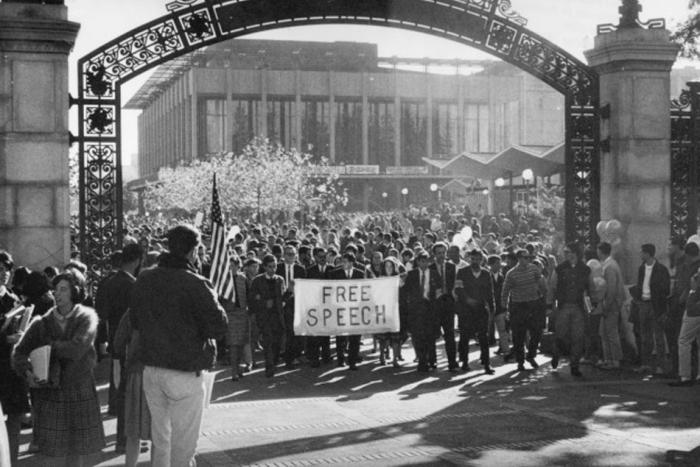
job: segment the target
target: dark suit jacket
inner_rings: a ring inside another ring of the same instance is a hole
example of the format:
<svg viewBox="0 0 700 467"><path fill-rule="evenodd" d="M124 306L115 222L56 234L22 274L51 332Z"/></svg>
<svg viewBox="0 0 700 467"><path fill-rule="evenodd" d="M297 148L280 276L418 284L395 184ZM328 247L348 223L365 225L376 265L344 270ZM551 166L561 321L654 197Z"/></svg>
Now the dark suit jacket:
<svg viewBox="0 0 700 467"><path fill-rule="evenodd" d="M670 275L668 269L657 260L653 266L650 280L651 302L654 313L657 317L664 314L668 311L668 301L670 293ZM642 292L645 270L645 263L639 267L638 274L637 285L635 299L641 301L642 297Z"/></svg>
<svg viewBox="0 0 700 467"><path fill-rule="evenodd" d="M500 299L503 285L505 280L505 274L500 270L498 279L495 278L495 274L491 273L494 291L495 305L495 314L499 314L507 311L502 307L502 303Z"/></svg>
<svg viewBox="0 0 700 467"><path fill-rule="evenodd" d="M450 297L453 289L454 289L456 274L456 265L449 261L444 262L445 277L445 290ZM437 296L443 279L439 276L437 263L434 263L429 266L431 278L431 286L436 286L435 295ZM434 275L435 280L432 279Z"/></svg>
<svg viewBox="0 0 700 467"><path fill-rule="evenodd" d="M330 279L330 274L334 269L331 265L326 265L323 273L321 273L320 268L318 264L314 264L306 270L306 279Z"/></svg>
<svg viewBox="0 0 700 467"><path fill-rule="evenodd" d="M274 285L272 289L268 285L266 274L260 274L253 279L251 284L248 296L249 307L258 319L257 323L262 327L267 320L275 318L282 322L283 291L285 286L283 278L277 275L273 276ZM265 302L270 299L274 300L273 309L266 309Z"/></svg>
<svg viewBox="0 0 700 467"><path fill-rule="evenodd" d="M111 345L121 320L129 305L129 297L136 281L136 279L128 273L120 270L108 278L102 283L97 291L95 300L96 310L100 319L106 322L108 327L109 343Z"/></svg>
<svg viewBox="0 0 700 467"><path fill-rule="evenodd" d="M345 270L341 268L337 268L330 273L329 278L335 280L348 280ZM351 279L364 279L365 275L363 271L356 268L353 268Z"/></svg>
<svg viewBox="0 0 700 467"><path fill-rule="evenodd" d="M466 267L459 270L457 274L457 280L462 281L463 287L455 289L457 297L457 307L458 313L483 315L489 310L495 310L495 303L493 289L493 281L491 273L486 268L481 268L481 273L477 279L472 272L471 267ZM479 305L473 306L467 304L467 297L477 301Z"/></svg>
<svg viewBox="0 0 700 467"><path fill-rule="evenodd" d="M294 279L306 278L306 270L302 265L298 263L294 263L293 268ZM286 281L286 264L283 262L278 264L276 272L282 279Z"/></svg>
<svg viewBox="0 0 700 467"><path fill-rule="evenodd" d="M408 272L404 287L406 291L406 296L409 306L419 303L424 302L423 291L420 286L420 269L416 268ZM435 300L436 296L435 295L438 285L437 273L431 270L429 279L430 283L428 295L428 300Z"/></svg>

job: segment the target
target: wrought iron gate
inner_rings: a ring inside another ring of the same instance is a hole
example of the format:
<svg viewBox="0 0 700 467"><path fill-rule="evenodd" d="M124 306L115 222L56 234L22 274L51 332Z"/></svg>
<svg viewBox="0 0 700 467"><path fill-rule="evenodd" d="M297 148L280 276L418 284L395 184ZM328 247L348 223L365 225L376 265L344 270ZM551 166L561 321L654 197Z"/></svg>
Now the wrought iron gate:
<svg viewBox="0 0 700 467"><path fill-rule="evenodd" d="M509 0L178 0L170 13L145 24L100 47L82 58L78 64L78 97L71 102L78 106L79 124L80 194L80 248L93 273L97 275L109 267L109 255L121 246L123 226L121 164L121 85L131 78L162 63L208 45L263 30L301 25L339 23L396 27L440 36L482 50L527 72L561 92L566 97L566 238L591 244L596 242L595 227L600 217L599 184L599 81L595 71L558 46L526 28L527 21L512 10Z"/></svg>
<svg viewBox="0 0 700 467"><path fill-rule="evenodd" d="M685 239L698 232L698 192L700 169L698 165L700 161L699 152L700 134L700 83L696 82L688 83L689 89L683 90L679 98L672 101L671 106L671 239Z"/></svg>

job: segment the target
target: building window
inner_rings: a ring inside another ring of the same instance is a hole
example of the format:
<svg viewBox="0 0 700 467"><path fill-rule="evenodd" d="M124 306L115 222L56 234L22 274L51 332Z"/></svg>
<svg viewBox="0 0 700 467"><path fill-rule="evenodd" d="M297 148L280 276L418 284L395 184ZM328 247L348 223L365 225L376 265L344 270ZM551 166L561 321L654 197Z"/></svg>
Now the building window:
<svg viewBox="0 0 700 467"><path fill-rule="evenodd" d="M204 136L203 146L200 144L200 155L218 153L224 152L225 143L224 139L225 135L225 100L221 99L206 99L202 102L203 110L203 123L204 127L200 133Z"/></svg>
<svg viewBox="0 0 700 467"><path fill-rule="evenodd" d="M341 161L347 164L362 164L362 105L360 101L336 101L335 106L336 115L335 122L335 142L336 160Z"/></svg>
<svg viewBox="0 0 700 467"><path fill-rule="evenodd" d="M302 145L301 152L313 155L316 159L329 156L330 129L330 106L329 102L320 100L304 100L302 103Z"/></svg>
<svg viewBox="0 0 700 467"><path fill-rule="evenodd" d="M288 149L296 147L295 126L295 102L290 98L285 99L278 99L268 100L267 105L267 125L268 137L270 141L277 143Z"/></svg>
<svg viewBox="0 0 700 467"><path fill-rule="evenodd" d="M401 158L404 165L423 165L422 158L427 156L427 115L426 104L423 102L401 102Z"/></svg>
<svg viewBox="0 0 700 467"><path fill-rule="evenodd" d="M456 103L444 103L436 102L433 106L433 116L432 120L433 132L433 153L434 157L443 158L451 158L459 153L459 124L458 107Z"/></svg>
<svg viewBox="0 0 700 467"><path fill-rule="evenodd" d="M466 151L474 153L485 152L490 152L489 135L489 109L488 105L474 104L465 104L465 147Z"/></svg>
<svg viewBox="0 0 700 467"><path fill-rule="evenodd" d="M373 165L379 165L383 168L387 166L394 166L394 160L395 106L393 102L369 102L369 122L368 126L369 140L369 163Z"/></svg>
<svg viewBox="0 0 700 467"><path fill-rule="evenodd" d="M258 99L233 98L232 103L232 116L233 120L232 125L232 151L237 154L241 153L244 148L257 136L261 136L259 125L259 118L261 106L261 101Z"/></svg>

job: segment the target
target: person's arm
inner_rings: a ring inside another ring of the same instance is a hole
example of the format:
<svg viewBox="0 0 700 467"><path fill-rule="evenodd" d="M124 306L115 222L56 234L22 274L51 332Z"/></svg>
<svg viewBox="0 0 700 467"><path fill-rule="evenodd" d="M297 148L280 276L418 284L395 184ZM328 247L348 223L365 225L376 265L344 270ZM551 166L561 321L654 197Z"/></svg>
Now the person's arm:
<svg viewBox="0 0 700 467"><path fill-rule="evenodd" d="M195 284L197 296L194 302L196 308L196 312L201 321L204 332L203 338L210 339L220 339L226 334L228 321L225 311L217 299L216 294L211 284L208 280L204 280Z"/></svg>
<svg viewBox="0 0 700 467"><path fill-rule="evenodd" d="M503 309L507 309L508 304L508 300L510 293L512 278L511 270L506 273L503 285L500 300L501 298Z"/></svg>
<svg viewBox="0 0 700 467"><path fill-rule="evenodd" d="M52 352L61 359L78 360L83 357L93 344L97 333L98 321L97 314L91 311L86 311L73 318L79 321L73 336L70 340L59 340L52 342Z"/></svg>
<svg viewBox="0 0 700 467"><path fill-rule="evenodd" d="M114 357L121 360L125 359L126 356L127 346L131 337L132 332L130 315L130 311L127 310L120 321L119 325L115 334L112 351Z"/></svg>
<svg viewBox="0 0 700 467"><path fill-rule="evenodd" d="M493 316L496 310L496 306L494 292L494 285L493 276L489 273L487 273L488 286L487 295L487 305L489 309L489 313Z"/></svg>

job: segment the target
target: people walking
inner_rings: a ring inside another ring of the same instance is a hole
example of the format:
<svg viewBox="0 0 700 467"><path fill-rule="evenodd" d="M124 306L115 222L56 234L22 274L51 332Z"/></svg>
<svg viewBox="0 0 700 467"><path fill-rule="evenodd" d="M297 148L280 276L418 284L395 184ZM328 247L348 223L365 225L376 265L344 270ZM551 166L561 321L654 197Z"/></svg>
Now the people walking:
<svg viewBox="0 0 700 467"><path fill-rule="evenodd" d="M271 254L265 256L262 261L263 272L253 279L250 289L249 305L252 310L261 335L265 362L265 376L273 377L282 346L282 341L284 336L285 322L283 312L283 297L285 285L282 277L275 274L277 267L277 259Z"/></svg>

